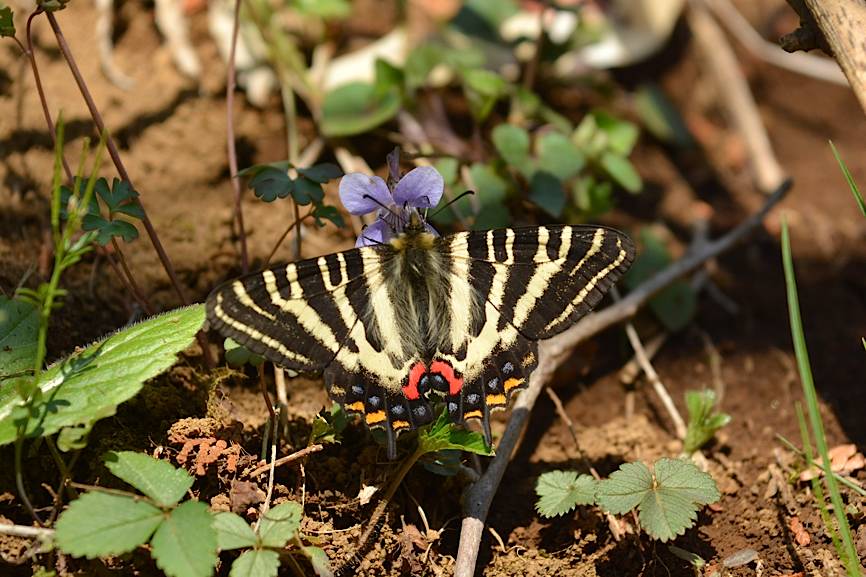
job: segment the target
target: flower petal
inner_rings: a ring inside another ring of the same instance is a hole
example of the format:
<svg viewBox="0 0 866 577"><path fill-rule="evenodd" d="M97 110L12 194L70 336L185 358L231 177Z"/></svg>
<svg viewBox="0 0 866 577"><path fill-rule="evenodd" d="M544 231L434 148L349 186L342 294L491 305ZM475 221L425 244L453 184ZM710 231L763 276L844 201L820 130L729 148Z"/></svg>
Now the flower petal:
<svg viewBox="0 0 866 577"><path fill-rule="evenodd" d="M394 235L388 223L383 220L379 219L363 229L356 242L356 247L371 246L387 243Z"/></svg>
<svg viewBox="0 0 866 577"><path fill-rule="evenodd" d="M351 214L360 215L376 211L384 206L391 206L394 202L389 190L383 179L377 176L372 176L360 173L349 173L342 177L339 186L339 194L343 205Z"/></svg>
<svg viewBox="0 0 866 577"><path fill-rule="evenodd" d="M395 187L394 194L394 202L400 207L406 205L418 208L432 208L438 204L444 192L444 180L441 174L434 168L430 166L422 166L415 168L402 177Z"/></svg>

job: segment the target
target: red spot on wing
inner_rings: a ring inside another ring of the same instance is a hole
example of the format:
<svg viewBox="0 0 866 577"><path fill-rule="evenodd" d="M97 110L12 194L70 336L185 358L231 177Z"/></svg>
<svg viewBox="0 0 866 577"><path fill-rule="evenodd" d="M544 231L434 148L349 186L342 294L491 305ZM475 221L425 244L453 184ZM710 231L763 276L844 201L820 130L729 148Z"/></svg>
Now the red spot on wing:
<svg viewBox="0 0 866 577"><path fill-rule="evenodd" d="M437 360L432 363L430 367L430 373L439 373L448 382L450 395L455 395L459 394L463 385L463 378L457 376L452 366L445 361Z"/></svg>
<svg viewBox="0 0 866 577"><path fill-rule="evenodd" d="M427 371L426 364L422 361L418 361L410 370L408 382L402 389L404 396L409 400L415 400L419 398L418 384L421 378Z"/></svg>

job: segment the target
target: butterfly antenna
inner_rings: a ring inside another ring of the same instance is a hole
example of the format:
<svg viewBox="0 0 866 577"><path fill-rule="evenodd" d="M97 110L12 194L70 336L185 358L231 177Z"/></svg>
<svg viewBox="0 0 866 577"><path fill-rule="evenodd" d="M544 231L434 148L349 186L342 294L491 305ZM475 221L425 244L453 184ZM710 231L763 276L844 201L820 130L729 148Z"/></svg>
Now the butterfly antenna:
<svg viewBox="0 0 866 577"><path fill-rule="evenodd" d="M430 214L430 218L434 217L445 209L447 208L461 199L467 196L476 194L474 190L467 190L448 202L431 215Z"/></svg>
<svg viewBox="0 0 866 577"><path fill-rule="evenodd" d="M401 217L390 208L374 197L368 194L363 194L362 198L371 200L372 201L386 211L396 218L400 218Z"/></svg>

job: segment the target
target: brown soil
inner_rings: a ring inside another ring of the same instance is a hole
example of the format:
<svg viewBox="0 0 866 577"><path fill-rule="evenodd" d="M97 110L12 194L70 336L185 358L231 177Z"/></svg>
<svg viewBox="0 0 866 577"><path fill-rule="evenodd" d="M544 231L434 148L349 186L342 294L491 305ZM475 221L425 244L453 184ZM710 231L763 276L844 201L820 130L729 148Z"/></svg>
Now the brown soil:
<svg viewBox="0 0 866 577"><path fill-rule="evenodd" d="M705 454L723 495L675 545L699 554L718 569L723 559L747 547L757 551L758 561L731 570L729 575L842 575L807 484L789 480L800 464L776 435L800 443L793 403L802 398L791 349L779 247L779 210L755 239L713 264L713 279L740 310L732 315L707 295L701 298L698 317L688 329L671 337L654 364L681 409L684 391L724 384L723 409L735 417ZM152 23L152 6L130 1L118 11L125 27L117 34L116 63L137 81L129 93L110 85L100 73L93 38L91 6L76 3L58 16L142 199L190 298L200 302L217 282L239 272L236 246L231 231L232 197L225 152L224 71L201 14L193 16L193 37L207 73L198 85L176 73ZM859 341L866 330L866 222L857 211L825 141L832 138L862 187L866 181L866 128L862 111L849 91L771 68L741 55L774 146L796 186L783 204L791 225L804 321L830 443L866 444L866 356ZM198 497L218 508L247 512L261 499L261 486L233 482L259 452L266 413L254 378L220 372L218 390L194 353L95 428L73 474L80 482L112 483L98 456L108 449L158 450L176 459L187 441L225 442L227 452L201 459L196 446L187 449L186 467L202 466ZM535 478L549 469L583 467L568 429L543 394L492 508L477 567L484 575L693 575L691 569L664 546L634 535L614 542L604 516L589 507L553 522L539 518L533 509ZM634 231L653 220L665 222L685 245L696 201L713 206L713 234L727 230L763 201L751 188L741 140L728 130L686 39L661 76L662 84L697 136L701 146L691 152L673 151L644 137L634 158L648 185L644 195L624 200L612 220ZM28 273L30 286L45 272L41 260L53 155L31 77L12 42L4 42L0 54L0 288L8 296ZM554 386L577 430L581 450L603 476L623 462L677 453L670 421L650 388L640 384L634 394L634 415L626 416L627 393L616 372L628 358L627 342L615 330L577 352ZM362 485L381 485L392 470L360 425L351 425L343 443L307 458L304 478L292 465L278 471L275 499L306 497L304 528L337 564L352 555L372 506L360 506L357 496ZM457 545L462 479L438 477L417 467L399 490L384 530L359 575L450 574ZM54 320L48 348L53 359L122 325L138 312L103 259L91 258L63 279L71 294ZM62 110L67 124L68 158L74 166L83 136L93 135L90 120L46 23L39 19L35 37L42 74L53 111ZM234 112L242 166L286 158L281 114L276 97L264 111L251 108L239 98ZM288 204L265 205L247 193L244 202L250 253L260 262L292 217ZM160 310L180 305L145 236L125 248L139 283ZM319 381L291 382L291 441L304 445L313 415L328 403ZM330 228L306 231L302 254L312 256L352 246L351 234ZM38 481L57 482L47 451L32 453L26 464L34 500L48 507L51 498ZM0 522L28 523L7 465L0 473ZM159 573L143 553L105 565L118 575ZM866 557L865 501L851 494L859 555ZM19 539L0 536L0 559L19 559L27 545ZM100 562L66 561L69 572L106 574ZM801 545L792 533L792 519L801 521L812 542ZM30 574L30 566L0 563L2 575ZM386 144L357 141L358 149L387 151ZM716 349L721 372L713 373L707 341ZM241 451L233 472L227 464L236 445ZM292 258L288 242L275 259ZM381 167L383 158L370 154L371 165ZM8 447L0 457L11 463Z"/></svg>

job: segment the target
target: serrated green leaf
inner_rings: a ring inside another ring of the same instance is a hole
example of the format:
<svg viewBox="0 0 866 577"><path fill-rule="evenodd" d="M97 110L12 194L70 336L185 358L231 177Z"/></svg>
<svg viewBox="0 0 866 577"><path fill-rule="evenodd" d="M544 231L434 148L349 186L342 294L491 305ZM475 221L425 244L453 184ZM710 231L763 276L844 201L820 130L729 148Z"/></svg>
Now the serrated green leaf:
<svg viewBox="0 0 866 577"><path fill-rule="evenodd" d="M579 475L573 471L551 471L539 476L535 490L539 498L536 504L536 509L542 516L551 517L562 515L571 511L578 505L589 505L594 503L595 498L596 480L590 475Z"/></svg>
<svg viewBox="0 0 866 577"><path fill-rule="evenodd" d="M421 453L428 453L450 449L457 449L474 453L485 456L490 456L494 454L493 449L486 446L483 436L477 432L465 430L453 424L448 416L447 410L443 409L436 422L426 428L419 429L418 446Z"/></svg>
<svg viewBox="0 0 866 577"><path fill-rule="evenodd" d="M529 199L549 214L555 217L561 216L566 204L566 196L561 183L556 177L547 172L542 171L538 171L534 173L530 182Z"/></svg>
<svg viewBox="0 0 866 577"><path fill-rule="evenodd" d="M196 501L186 501L173 510L166 521L158 527L151 541L151 554L157 565L161 569L170 577L208 577L212 574L217 561L217 537L213 524L214 520L206 504Z"/></svg>
<svg viewBox="0 0 866 577"><path fill-rule="evenodd" d="M624 464L607 479L600 481L596 495L597 504L608 512L615 514L623 514L637 507L652 488L653 480L652 475L648 467L643 462L633 462Z"/></svg>
<svg viewBox="0 0 866 577"><path fill-rule="evenodd" d="M629 192L636 193L640 191L643 185L641 178L629 160L624 156L618 153L608 151L602 154L600 159L600 163L605 172L621 186Z"/></svg>
<svg viewBox="0 0 866 577"><path fill-rule="evenodd" d="M158 508L146 502L127 497L97 492L90 492L73 501L60 516L55 527L57 544L63 552L76 557L86 557L90 559L102 556L117 555L131 551L141 544L146 543L165 518L163 512Z"/></svg>
<svg viewBox="0 0 866 577"><path fill-rule="evenodd" d="M333 577L333 573L330 567L330 561L326 553L318 547L310 546L306 546L302 550L308 558L317 577Z"/></svg>
<svg viewBox="0 0 866 577"><path fill-rule="evenodd" d="M568 137L558 132L547 132L539 137L537 141L538 169L551 174L561 181L565 181L574 177L582 170L586 163L585 156Z"/></svg>
<svg viewBox="0 0 866 577"><path fill-rule="evenodd" d="M113 414L116 406L138 393L145 381L161 373L173 364L178 353L190 345L204 322L204 305L194 305L165 313L124 329L60 361L43 372L38 382L44 401L36 406L25 431L26 436L34 437L52 434L65 427L76 426L93 422L96 415ZM21 406L22 401L12 387L0 387L0 446L13 441L17 434L17 424L12 417L14 409Z"/></svg>
<svg viewBox="0 0 866 577"><path fill-rule="evenodd" d="M257 543L257 538L253 530L247 522L237 514L229 512L219 512L214 515L214 526L217 536L217 546L220 551L254 547Z"/></svg>
<svg viewBox="0 0 866 577"><path fill-rule="evenodd" d="M158 505L165 508L172 507L180 501L193 484L194 478L182 469L176 468L169 463L149 456L145 454L132 451L123 451L119 452L108 452L105 456L106 467L116 476L149 497Z"/></svg>
<svg viewBox="0 0 866 577"><path fill-rule="evenodd" d="M683 445L683 451L688 455L698 450L713 438L717 430L727 425L731 419L730 415L722 413L713 413L716 401L716 393L710 389L701 391L687 391L685 395L687 409L689 416L687 430Z"/></svg>
<svg viewBox="0 0 866 577"><path fill-rule="evenodd" d="M295 183L288 175L286 171L276 167L268 166L258 168L248 186L253 189L256 196L266 202L272 202L278 198L285 198L293 192Z"/></svg>
<svg viewBox="0 0 866 577"><path fill-rule="evenodd" d="M352 82L330 91L325 95L322 106L322 117L320 125L323 134L328 137L349 136L365 132L380 125L394 117L402 106L399 89L393 88L378 95L374 85L360 82Z"/></svg>
<svg viewBox="0 0 866 577"><path fill-rule="evenodd" d="M529 155L530 149L530 140L529 133L521 127L509 124L500 124L494 128L491 134L491 140L502 158L510 165L529 179L533 170L532 161ZM486 166L484 165L474 164L473 169L477 166Z"/></svg>
<svg viewBox="0 0 866 577"><path fill-rule="evenodd" d="M638 506L640 522L649 535L664 542L684 533L695 521L699 507L717 501L720 495L713 479L694 465L691 461L663 458L655 462L652 474L643 463L626 463L608 479L601 482L596 495L598 504L604 509L615 514L622 514Z"/></svg>
<svg viewBox="0 0 866 577"><path fill-rule="evenodd" d="M39 325L39 317L37 309L31 303L0 296L0 380L6 375L32 369L36 357ZM6 382L0 381L0 388L8 386Z"/></svg>
<svg viewBox="0 0 866 577"><path fill-rule="evenodd" d="M263 547L282 548L298 531L303 514L301 506L297 503L289 501L276 506L268 511L259 522L257 532Z"/></svg>
<svg viewBox="0 0 866 577"><path fill-rule="evenodd" d="M331 163L320 163L308 168L297 168L298 173L302 175L311 181L324 184L331 180L337 179L343 176L343 172L338 165Z"/></svg>
<svg viewBox="0 0 866 577"><path fill-rule="evenodd" d="M265 550L252 550L242 553L233 563L228 577L277 577L280 565L279 554L275 551Z"/></svg>

